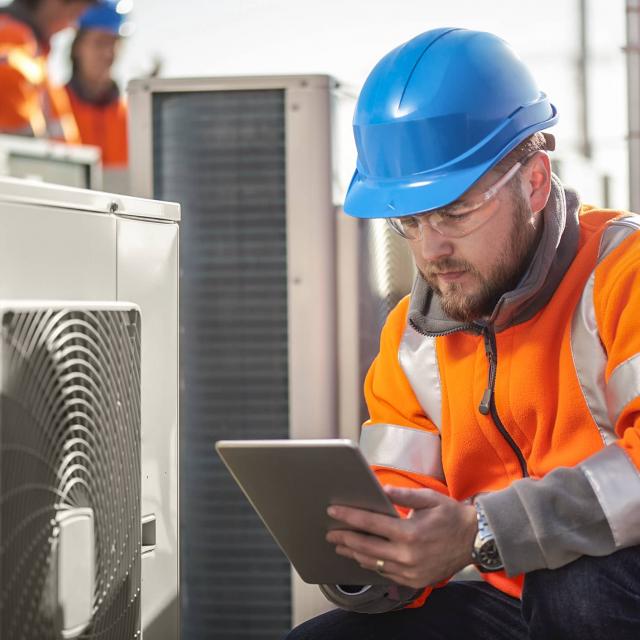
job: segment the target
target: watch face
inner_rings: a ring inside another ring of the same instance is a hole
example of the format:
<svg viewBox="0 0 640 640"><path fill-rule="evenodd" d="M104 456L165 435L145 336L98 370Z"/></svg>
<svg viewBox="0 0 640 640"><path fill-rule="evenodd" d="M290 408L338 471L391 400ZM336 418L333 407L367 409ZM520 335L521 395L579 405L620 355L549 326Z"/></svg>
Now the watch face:
<svg viewBox="0 0 640 640"><path fill-rule="evenodd" d="M501 569L503 565L494 539L486 540L475 553L476 561L480 566L482 568L489 570L494 570Z"/></svg>

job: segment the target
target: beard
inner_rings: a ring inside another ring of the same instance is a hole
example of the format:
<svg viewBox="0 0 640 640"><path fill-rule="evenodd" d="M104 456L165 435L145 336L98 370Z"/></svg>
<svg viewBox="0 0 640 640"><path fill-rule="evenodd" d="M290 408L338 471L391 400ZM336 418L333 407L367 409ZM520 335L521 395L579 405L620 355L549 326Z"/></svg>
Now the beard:
<svg viewBox="0 0 640 640"><path fill-rule="evenodd" d="M430 263L421 271L420 275L439 297L442 309L450 318L464 323L468 323L491 315L501 297L506 293L516 288L528 267L537 247L539 234L530 223L532 216L530 205L521 192L513 190L513 225L508 238L496 261L484 277L470 262L453 258L444 258ZM470 294L465 294L460 284L452 282L442 290L438 287L437 273L449 271L465 271L480 283L479 289Z"/></svg>

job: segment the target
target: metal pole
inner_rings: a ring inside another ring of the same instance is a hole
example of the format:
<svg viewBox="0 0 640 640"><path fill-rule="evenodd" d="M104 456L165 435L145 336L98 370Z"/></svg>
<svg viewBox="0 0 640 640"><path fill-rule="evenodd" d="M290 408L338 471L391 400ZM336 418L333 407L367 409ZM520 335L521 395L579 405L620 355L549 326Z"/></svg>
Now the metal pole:
<svg viewBox="0 0 640 640"><path fill-rule="evenodd" d="M629 202L631 211L640 211L640 0L627 0L626 4L627 44L626 48L627 66L628 118L629 179Z"/></svg>
<svg viewBox="0 0 640 640"><path fill-rule="evenodd" d="M582 137L581 144L581 153L587 158L592 158L592 146L590 137L589 114L589 96L588 73L589 52L588 47L588 35L587 0L579 0L579 19L580 41L580 54L578 60L578 72L579 94L581 97L581 124Z"/></svg>
<svg viewBox="0 0 640 640"><path fill-rule="evenodd" d="M611 176L607 174L602 174L601 178L602 194L602 206L605 208L611 208Z"/></svg>

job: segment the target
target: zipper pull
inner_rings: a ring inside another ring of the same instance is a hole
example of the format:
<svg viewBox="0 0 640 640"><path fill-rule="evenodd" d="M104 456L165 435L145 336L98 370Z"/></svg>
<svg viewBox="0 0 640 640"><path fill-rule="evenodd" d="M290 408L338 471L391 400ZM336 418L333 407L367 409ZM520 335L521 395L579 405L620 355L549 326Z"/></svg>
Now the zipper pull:
<svg viewBox="0 0 640 640"><path fill-rule="evenodd" d="M479 412L484 415L489 414L490 410L490 406L492 395L492 388L487 388L484 393L481 401L479 407Z"/></svg>

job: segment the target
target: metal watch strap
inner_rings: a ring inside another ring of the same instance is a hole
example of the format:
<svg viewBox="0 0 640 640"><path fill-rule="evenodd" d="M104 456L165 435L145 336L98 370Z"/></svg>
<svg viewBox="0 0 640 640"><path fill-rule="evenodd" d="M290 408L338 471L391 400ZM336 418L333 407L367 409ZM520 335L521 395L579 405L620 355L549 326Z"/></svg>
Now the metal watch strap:
<svg viewBox="0 0 640 640"><path fill-rule="evenodd" d="M503 569L503 564L496 544L495 537L482 507L478 502L474 502L477 518L478 529L475 537L472 554L473 561L480 572L491 572L498 571Z"/></svg>

